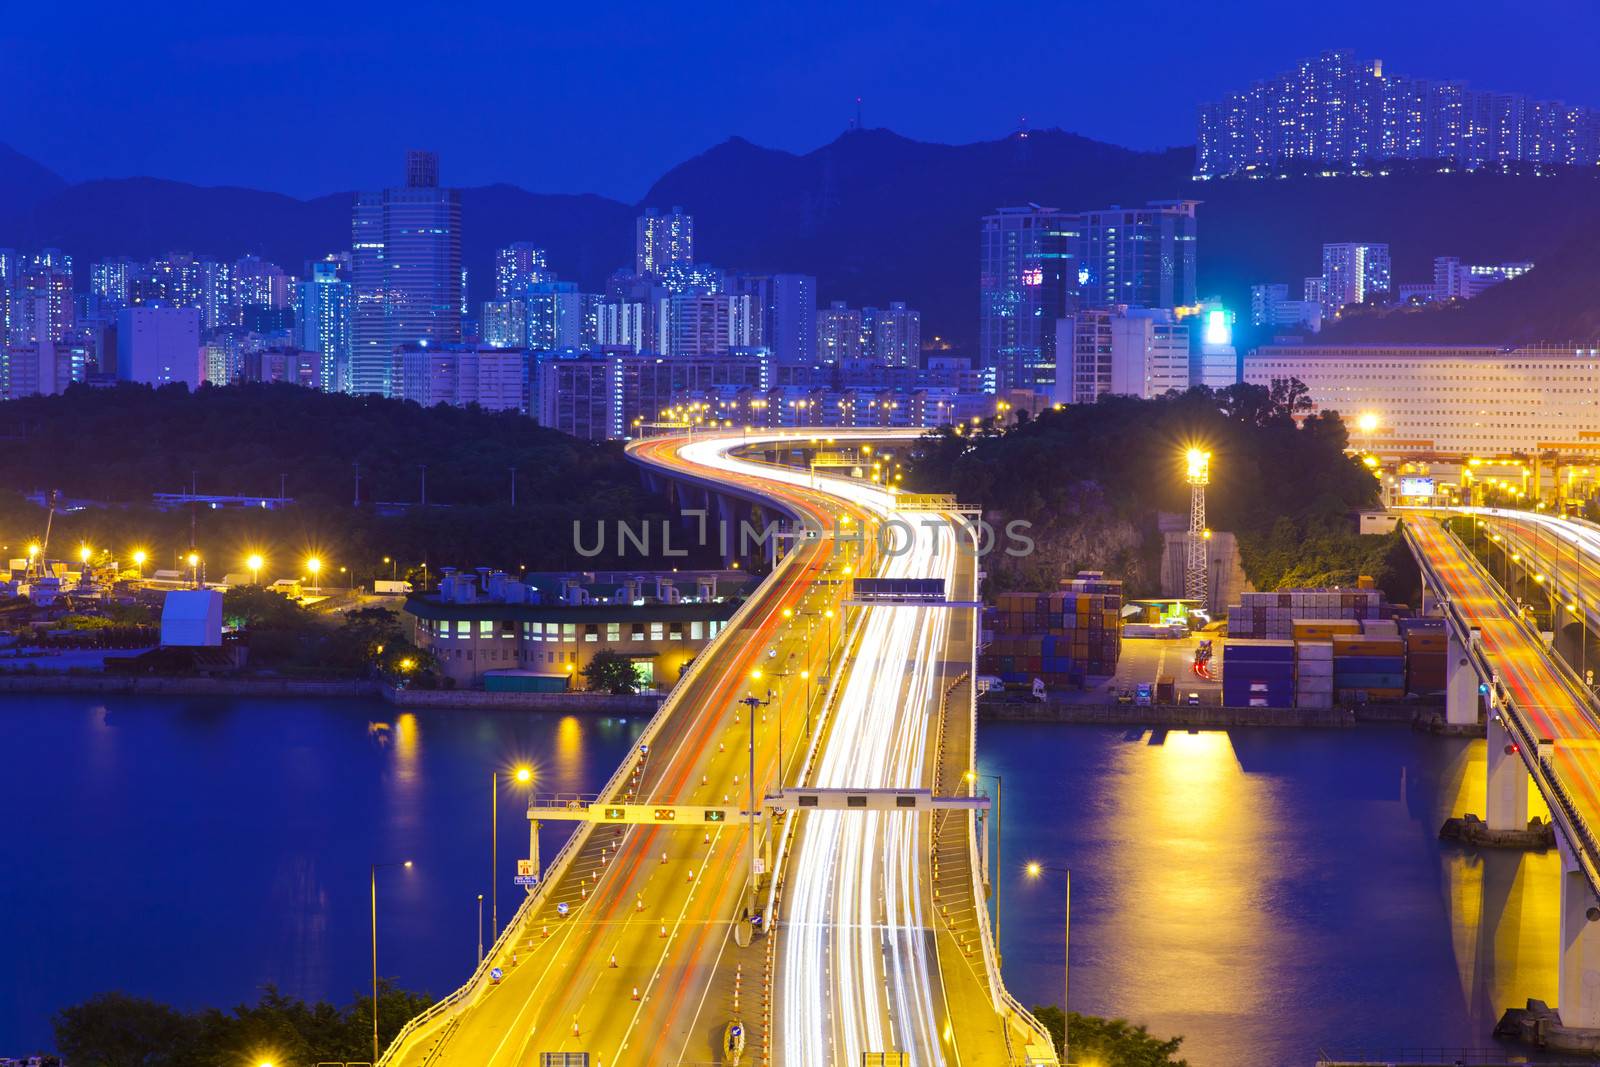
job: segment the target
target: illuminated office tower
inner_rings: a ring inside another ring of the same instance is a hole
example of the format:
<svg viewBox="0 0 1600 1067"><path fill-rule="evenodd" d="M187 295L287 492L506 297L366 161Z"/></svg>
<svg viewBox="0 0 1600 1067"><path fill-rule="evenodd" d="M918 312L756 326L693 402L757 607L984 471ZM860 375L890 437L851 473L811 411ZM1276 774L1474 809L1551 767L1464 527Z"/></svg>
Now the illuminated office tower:
<svg viewBox="0 0 1600 1067"><path fill-rule="evenodd" d="M393 363L391 356L395 348L455 343L461 340L461 247L459 191L439 187L437 156L430 152L409 152L406 161L406 186L358 194L353 214L352 283L355 304L350 379L350 392L388 395Z"/></svg>

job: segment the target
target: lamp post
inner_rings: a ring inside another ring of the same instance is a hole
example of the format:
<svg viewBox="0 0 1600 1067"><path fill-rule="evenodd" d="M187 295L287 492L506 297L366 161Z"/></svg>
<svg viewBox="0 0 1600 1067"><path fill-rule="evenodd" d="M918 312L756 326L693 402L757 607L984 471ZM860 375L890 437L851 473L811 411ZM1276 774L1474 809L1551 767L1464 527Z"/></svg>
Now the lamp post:
<svg viewBox="0 0 1600 1067"><path fill-rule="evenodd" d="M372 864L370 870L371 930L372 986L373 1043L373 1064L377 1063L380 1057L379 1038L378 990L376 883L376 871L382 868L403 867L410 870L414 861L406 860L401 862Z"/></svg>
<svg viewBox="0 0 1600 1067"><path fill-rule="evenodd" d="M247 559L246 563L252 574L252 585L260 586L260 572L264 564L262 556L258 554L251 554Z"/></svg>
<svg viewBox="0 0 1600 1067"><path fill-rule="evenodd" d="M498 770L493 770L491 776L491 943L498 941L498 869L497 854L498 824ZM511 775L514 781L523 786L531 783L533 776L531 768L524 765L515 768Z"/></svg>
<svg viewBox="0 0 1600 1067"><path fill-rule="evenodd" d="M312 581L312 591L315 595L319 590L319 577L322 564L320 558L314 556L307 559L307 568L310 574Z"/></svg>
<svg viewBox="0 0 1600 1067"><path fill-rule="evenodd" d="M142 567L147 558L146 552L142 550L135 550L132 555L133 560L136 565L138 578L142 580Z"/></svg>
<svg viewBox="0 0 1600 1067"><path fill-rule="evenodd" d="M481 893L477 895L477 960L480 965L483 960L483 939L482 926L484 897Z"/></svg>
<svg viewBox="0 0 1600 1067"><path fill-rule="evenodd" d="M755 717L757 709L771 702L772 693L769 688L766 701L752 694L744 699L749 715L749 747L748 787L749 807L748 814L749 836L749 880L752 904L757 884L756 859L757 814L755 788ZM752 681L761 681L762 673L759 668L751 672Z"/></svg>
<svg viewBox="0 0 1600 1067"><path fill-rule="evenodd" d="M1029 878L1036 880L1046 873L1060 874L1064 877L1065 889L1065 912L1063 930L1063 1038L1062 1063L1068 1062L1067 1033L1068 1000L1070 981L1069 951L1070 947L1071 871L1064 867L1042 865L1036 861L1028 863L1025 869Z"/></svg>
<svg viewBox="0 0 1600 1067"><path fill-rule="evenodd" d="M186 557L186 561L191 569L192 582L197 588L200 584L198 577L198 567L200 563L200 557L198 553L191 550Z"/></svg>

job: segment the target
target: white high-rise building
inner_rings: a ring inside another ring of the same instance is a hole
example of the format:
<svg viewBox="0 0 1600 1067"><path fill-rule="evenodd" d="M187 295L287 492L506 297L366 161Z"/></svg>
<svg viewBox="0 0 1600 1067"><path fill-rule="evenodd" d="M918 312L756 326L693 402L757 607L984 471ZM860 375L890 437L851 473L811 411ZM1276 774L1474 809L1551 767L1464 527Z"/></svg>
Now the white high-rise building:
<svg viewBox="0 0 1600 1067"><path fill-rule="evenodd" d="M1190 328L1164 309L1134 309L1118 307L1105 309L1087 309L1058 320L1056 344L1058 374L1053 397L1056 403L1092 403L1107 395L1123 395L1150 399L1172 390L1184 391L1190 384Z"/></svg>
<svg viewBox="0 0 1600 1067"><path fill-rule="evenodd" d="M118 318L118 346L117 375L120 380L159 385L182 383L194 389L201 383L203 375L202 353L199 341L199 311L195 308L135 307L121 309Z"/></svg>

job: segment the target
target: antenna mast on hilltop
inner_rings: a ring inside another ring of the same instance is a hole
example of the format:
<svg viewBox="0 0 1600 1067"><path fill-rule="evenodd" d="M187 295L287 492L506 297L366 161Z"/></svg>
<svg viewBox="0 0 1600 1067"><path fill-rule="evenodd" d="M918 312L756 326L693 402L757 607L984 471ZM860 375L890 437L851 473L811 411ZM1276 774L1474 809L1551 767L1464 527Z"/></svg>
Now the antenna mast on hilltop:
<svg viewBox="0 0 1600 1067"><path fill-rule="evenodd" d="M862 109L862 96L855 97L856 111L854 122L853 129L858 130L864 129Z"/></svg>
<svg viewBox="0 0 1600 1067"><path fill-rule="evenodd" d="M1191 501L1185 572L1185 598L1199 602L1198 609L1205 612L1208 608L1208 541L1210 537L1206 516L1206 487L1209 482L1210 453L1198 448L1191 448L1186 452L1187 470L1187 481L1191 488Z"/></svg>

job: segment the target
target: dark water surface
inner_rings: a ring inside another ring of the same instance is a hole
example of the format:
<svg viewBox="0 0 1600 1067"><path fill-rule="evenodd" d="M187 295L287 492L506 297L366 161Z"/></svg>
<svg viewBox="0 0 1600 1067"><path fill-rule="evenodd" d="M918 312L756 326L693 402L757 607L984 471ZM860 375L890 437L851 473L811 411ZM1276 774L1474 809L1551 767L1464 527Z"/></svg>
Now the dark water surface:
<svg viewBox="0 0 1600 1067"><path fill-rule="evenodd" d="M1059 1002L1063 882L1056 875L1034 885L1019 873L1026 858L1073 868L1072 1007L1123 1016L1184 1036L1193 1065L1312 1063L1318 1051L1485 1045L1498 1009L1536 995L1554 1002L1558 860L1554 855L1469 857L1440 847L1435 832L1445 815L1482 807L1483 744L1420 737L1402 729L1145 734L1098 728L994 724L980 729L981 771L1005 775L1003 943L1008 981L1024 1003ZM603 783L631 746L644 721L498 711L399 711L379 702L45 697L0 701L0 1055L50 1047L52 1012L110 988L193 1007L250 1001L265 982L301 996L346 1002L369 982L368 864L413 859L415 868L379 871L380 970L406 986L441 993L463 980L476 959L476 894L489 892L489 772L523 759L537 766L544 790L591 791ZM503 783L500 822L501 919L509 918L518 897L510 878L528 837L518 798ZM566 831L553 827L543 839L547 858Z"/></svg>
<svg viewBox="0 0 1600 1067"><path fill-rule="evenodd" d="M1483 810L1484 742L1430 738L1391 726L1339 731L1134 732L1105 728L990 723L980 730L980 771L1004 775L1005 825L1002 939L1007 982L1023 1003L1060 1002L1064 879L1055 874L1031 883L1020 871L1029 858L1072 869L1071 1003L1075 1011L1126 1016L1163 1035L1185 1035L1184 1054L1195 1064L1314 1064L1318 1052L1493 1047L1489 1034L1501 1010L1534 996L1555 1003L1559 891L1557 854L1475 854L1440 846L1436 833L1445 816Z"/></svg>

